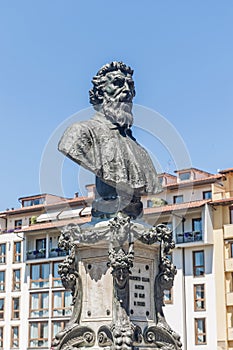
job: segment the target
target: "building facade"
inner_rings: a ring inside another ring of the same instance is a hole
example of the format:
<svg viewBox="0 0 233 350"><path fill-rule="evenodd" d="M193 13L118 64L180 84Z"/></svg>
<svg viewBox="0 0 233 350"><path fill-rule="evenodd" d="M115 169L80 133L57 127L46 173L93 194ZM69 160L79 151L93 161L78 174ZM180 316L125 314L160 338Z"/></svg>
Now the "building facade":
<svg viewBox="0 0 233 350"><path fill-rule="evenodd" d="M160 194L143 198L144 212L144 220L151 225L165 223L172 229L176 246L171 257L178 270L172 290L166 291L164 296L166 320L181 336L184 350L233 349L233 206L233 172L230 168L213 175L195 168L176 171L174 175L164 173L159 175L163 190ZM46 194L20 198L22 208L7 210L0 214L0 349L49 349L51 341L55 334L64 327L72 312L71 294L62 287L58 273L58 266L66 253L58 248L57 244L61 228L71 222L81 224L91 221L91 205L94 195L93 186L88 186L88 196L68 199Z"/></svg>

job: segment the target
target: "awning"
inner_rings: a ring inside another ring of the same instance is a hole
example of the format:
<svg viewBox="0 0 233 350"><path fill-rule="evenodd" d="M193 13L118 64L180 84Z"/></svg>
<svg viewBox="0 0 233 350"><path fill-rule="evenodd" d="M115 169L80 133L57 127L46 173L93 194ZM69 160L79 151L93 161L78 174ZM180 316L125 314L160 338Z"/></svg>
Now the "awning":
<svg viewBox="0 0 233 350"><path fill-rule="evenodd" d="M87 207L83 209L81 213L81 216L91 215L91 213L92 207Z"/></svg>
<svg viewBox="0 0 233 350"><path fill-rule="evenodd" d="M71 209L65 210L60 213L58 218L61 219L65 219L70 218L79 217L79 215L81 211L84 208L81 208L77 209L73 209L73 210Z"/></svg>
<svg viewBox="0 0 233 350"><path fill-rule="evenodd" d="M58 211L48 212L40 215L40 216L37 217L37 222L42 222L51 221L58 220L58 217L61 212L61 210Z"/></svg>

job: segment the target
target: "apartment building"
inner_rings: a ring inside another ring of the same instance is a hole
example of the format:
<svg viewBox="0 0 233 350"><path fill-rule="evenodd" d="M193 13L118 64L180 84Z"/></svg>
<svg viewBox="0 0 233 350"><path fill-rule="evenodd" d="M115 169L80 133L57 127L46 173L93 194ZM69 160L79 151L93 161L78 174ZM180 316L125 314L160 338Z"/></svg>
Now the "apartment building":
<svg viewBox="0 0 233 350"><path fill-rule="evenodd" d="M58 274L58 265L64 258L65 252L59 249L57 245L61 227L67 224L71 221L79 224L90 221L92 194L93 186L89 186L89 197L76 197L72 199L67 199L56 196L45 194L20 198L22 208L6 210L0 213L0 349L8 350L13 349L49 349L52 339L56 333L64 327L72 312L71 302L72 300L70 291L64 290Z"/></svg>
<svg viewBox="0 0 233 350"><path fill-rule="evenodd" d="M216 300L217 322L218 350L233 350L233 167L219 172L222 174L222 179L221 186L215 186L212 205L214 210L213 227L215 254L216 267L215 270Z"/></svg>
<svg viewBox="0 0 233 350"><path fill-rule="evenodd" d="M176 171L174 176L166 173L158 175L164 191L154 198L146 198L144 214L146 221L152 225L166 223L173 231L173 237L176 243L176 247L173 252L172 257L174 264L177 268L177 273L172 291L165 292L165 314L169 324L181 335L184 350L211 349L217 349L218 338L217 331L216 289L215 276L216 264L217 266L215 251L219 248L214 246L213 220L215 213L213 202L217 190L222 187L223 173L213 175L195 168Z"/></svg>
<svg viewBox="0 0 233 350"><path fill-rule="evenodd" d="M194 168L175 171L174 175L165 173L159 175L163 190L160 194L143 198L144 210L144 220L153 225L165 223L172 228L176 246L171 257L177 268L177 274L172 290L166 291L164 296L166 320L181 336L184 350L232 349L233 333L233 233L232 227L233 213L233 170L229 169L213 174ZM58 248L57 244L61 228L71 222L82 224L91 220L91 205L94 195L94 186L87 186L88 196L68 199L46 194L20 198L21 208L7 210L0 213L0 349L49 349L51 341L55 334L64 327L72 311L70 293L62 287L57 271L58 265L64 258L66 253Z"/></svg>

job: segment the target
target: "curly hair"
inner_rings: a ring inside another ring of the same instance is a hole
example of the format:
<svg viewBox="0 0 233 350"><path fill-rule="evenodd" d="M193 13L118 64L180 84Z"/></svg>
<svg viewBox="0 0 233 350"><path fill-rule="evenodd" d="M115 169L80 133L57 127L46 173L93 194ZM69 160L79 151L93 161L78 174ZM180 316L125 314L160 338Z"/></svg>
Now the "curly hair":
<svg viewBox="0 0 233 350"><path fill-rule="evenodd" d="M102 89L106 82L107 81L106 74L110 72L119 70L125 74L125 75L129 75L132 77L134 71L128 66L122 62L118 62L114 61L103 66L92 79L93 87L89 92L90 102L93 106L100 105L103 101L103 94Z"/></svg>

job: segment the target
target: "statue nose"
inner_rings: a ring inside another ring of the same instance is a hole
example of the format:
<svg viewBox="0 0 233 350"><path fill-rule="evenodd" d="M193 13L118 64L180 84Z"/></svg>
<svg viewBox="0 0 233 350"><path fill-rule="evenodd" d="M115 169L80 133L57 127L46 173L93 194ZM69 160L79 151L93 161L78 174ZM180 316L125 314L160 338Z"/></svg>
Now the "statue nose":
<svg viewBox="0 0 233 350"><path fill-rule="evenodd" d="M127 82L125 82L123 89L124 92L130 92L130 90L129 86Z"/></svg>

